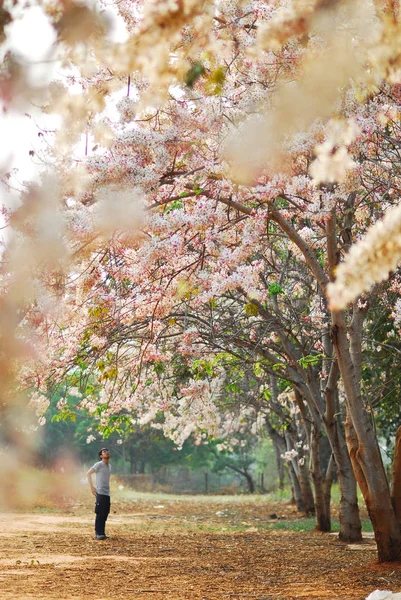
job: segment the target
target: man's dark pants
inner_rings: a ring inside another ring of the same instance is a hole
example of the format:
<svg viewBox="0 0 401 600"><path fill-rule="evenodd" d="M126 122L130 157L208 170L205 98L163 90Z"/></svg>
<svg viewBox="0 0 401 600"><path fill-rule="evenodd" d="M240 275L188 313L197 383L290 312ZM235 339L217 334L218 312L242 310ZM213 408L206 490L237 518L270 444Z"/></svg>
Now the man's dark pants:
<svg viewBox="0 0 401 600"><path fill-rule="evenodd" d="M110 510L110 496L100 494L96 494L96 500L95 511L96 515L95 524L95 531L96 535L105 535L105 526Z"/></svg>

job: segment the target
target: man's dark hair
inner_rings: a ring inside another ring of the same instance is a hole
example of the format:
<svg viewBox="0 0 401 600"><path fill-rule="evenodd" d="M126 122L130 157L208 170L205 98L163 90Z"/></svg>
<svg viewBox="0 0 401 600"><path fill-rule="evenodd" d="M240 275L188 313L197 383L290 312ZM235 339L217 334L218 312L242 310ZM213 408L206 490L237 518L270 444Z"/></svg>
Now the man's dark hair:
<svg viewBox="0 0 401 600"><path fill-rule="evenodd" d="M106 448L102 448L99 452L98 454L99 458L100 458L103 451L108 451L108 449Z"/></svg>

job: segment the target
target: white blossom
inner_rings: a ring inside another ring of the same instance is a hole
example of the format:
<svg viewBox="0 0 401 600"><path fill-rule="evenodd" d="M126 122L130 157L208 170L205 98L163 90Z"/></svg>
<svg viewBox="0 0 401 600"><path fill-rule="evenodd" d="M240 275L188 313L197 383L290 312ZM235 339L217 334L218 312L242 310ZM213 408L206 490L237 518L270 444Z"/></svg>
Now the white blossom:
<svg viewBox="0 0 401 600"><path fill-rule="evenodd" d="M335 282L328 285L327 292L331 309L343 309L361 293L368 290L375 284L387 279L391 271L396 269L401 257L401 204L396 207L389 209L384 218L373 226L362 240L352 246L344 261L337 269Z"/></svg>
<svg viewBox="0 0 401 600"><path fill-rule="evenodd" d="M283 454L281 454L281 458L287 462L288 462L298 456L298 452L294 449L287 451Z"/></svg>

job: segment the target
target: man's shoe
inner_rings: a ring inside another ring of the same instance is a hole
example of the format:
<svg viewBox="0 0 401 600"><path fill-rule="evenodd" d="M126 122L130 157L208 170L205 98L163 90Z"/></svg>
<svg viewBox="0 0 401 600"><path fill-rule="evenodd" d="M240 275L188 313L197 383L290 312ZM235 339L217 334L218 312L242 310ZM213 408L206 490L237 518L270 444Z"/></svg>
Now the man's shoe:
<svg viewBox="0 0 401 600"><path fill-rule="evenodd" d="M109 538L108 536L104 535L96 535L96 540L108 540Z"/></svg>

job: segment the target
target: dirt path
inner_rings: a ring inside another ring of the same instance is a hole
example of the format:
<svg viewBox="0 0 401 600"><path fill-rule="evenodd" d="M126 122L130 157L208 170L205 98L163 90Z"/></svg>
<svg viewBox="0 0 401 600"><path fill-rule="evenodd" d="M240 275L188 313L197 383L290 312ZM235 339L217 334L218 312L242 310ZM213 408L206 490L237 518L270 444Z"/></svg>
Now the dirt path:
<svg viewBox="0 0 401 600"><path fill-rule="evenodd" d="M362 600L375 589L401 590L401 565L377 565L375 547L372 539L366 539L362 545L351 548L339 542L336 536L311 532L295 532L271 529L274 519L269 519L269 513L274 512L287 520L297 518L292 509L262 504L221 504L188 502L184 499L152 505L138 502L131 506L114 504L108 523L109 541L94 541L93 536L93 516L89 505L66 513L0 513L0 600L44 599L145 600L223 600L293 600L297 598L327 600Z"/></svg>

